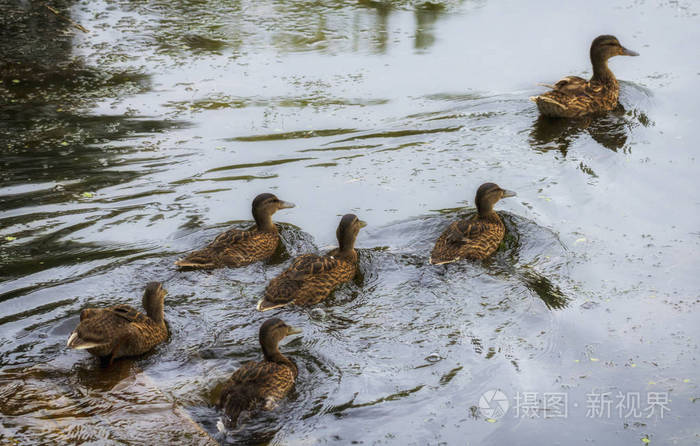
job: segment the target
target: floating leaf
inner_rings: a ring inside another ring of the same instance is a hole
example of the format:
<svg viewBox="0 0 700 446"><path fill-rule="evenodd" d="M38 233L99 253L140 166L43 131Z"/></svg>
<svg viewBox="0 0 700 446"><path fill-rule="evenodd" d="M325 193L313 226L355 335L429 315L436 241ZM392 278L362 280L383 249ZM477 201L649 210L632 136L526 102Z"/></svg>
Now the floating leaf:
<svg viewBox="0 0 700 446"><path fill-rule="evenodd" d="M595 358L591 357L590 360L590 361L595 362L599 362L600 360L599 358Z"/></svg>
<svg viewBox="0 0 700 446"><path fill-rule="evenodd" d="M486 421L490 423L494 423L498 420L491 418L486 418Z"/></svg>
<svg viewBox="0 0 700 446"><path fill-rule="evenodd" d="M576 239L576 241L574 242L579 243L584 242L587 240L585 239L587 238L584 237Z"/></svg>
<svg viewBox="0 0 700 446"><path fill-rule="evenodd" d="M64 141L59 144L62 146L68 146L68 142Z"/></svg>
<svg viewBox="0 0 700 446"><path fill-rule="evenodd" d="M18 79L13 79L12 82L16 84L20 83L20 80Z"/></svg>
<svg viewBox="0 0 700 446"><path fill-rule="evenodd" d="M690 381L690 379L683 379L684 384L685 383L689 383Z"/></svg>
<svg viewBox="0 0 700 446"><path fill-rule="evenodd" d="M650 443L650 439L647 437L642 438L641 440L643 443L648 444Z"/></svg>
<svg viewBox="0 0 700 446"><path fill-rule="evenodd" d="M10 236L5 236L5 238L4 239L9 242L16 240L16 237Z"/></svg>
<svg viewBox="0 0 700 446"><path fill-rule="evenodd" d="M633 368L637 366L636 363L631 363L630 366L631 367Z"/></svg>
<svg viewBox="0 0 700 446"><path fill-rule="evenodd" d="M94 197L94 194L91 192L84 192L80 195L84 198L90 198Z"/></svg>
<svg viewBox="0 0 700 446"><path fill-rule="evenodd" d="M574 361L575 363L579 363L581 361L579 359L575 359Z"/></svg>

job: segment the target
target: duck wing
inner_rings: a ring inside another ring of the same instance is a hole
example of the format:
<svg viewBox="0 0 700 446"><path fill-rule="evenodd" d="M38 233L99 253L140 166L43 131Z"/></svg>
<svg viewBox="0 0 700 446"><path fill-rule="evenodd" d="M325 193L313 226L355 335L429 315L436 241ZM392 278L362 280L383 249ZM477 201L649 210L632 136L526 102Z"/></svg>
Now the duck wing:
<svg viewBox="0 0 700 446"><path fill-rule="evenodd" d="M296 281L302 281L316 275L330 271L340 265L340 260L330 255L321 256L313 254L307 254L296 258L288 270L284 272L285 275L288 279Z"/></svg>
<svg viewBox="0 0 700 446"><path fill-rule="evenodd" d="M107 311L110 311L115 317L120 318L130 323L141 323L145 322L150 321L150 318L129 305L122 304L107 309Z"/></svg>
<svg viewBox="0 0 700 446"><path fill-rule="evenodd" d="M280 307L290 303L303 295L305 299L313 302L324 299L328 294L341 280L340 276L346 270L355 269L351 264L331 255L306 254L296 258L290 267L277 277L273 278L265 289L264 296L257 304L258 311L265 311Z"/></svg>
<svg viewBox="0 0 700 446"><path fill-rule="evenodd" d="M474 218L474 219L456 221L450 224L437 240L430 256L429 262L436 265L454 262L464 257L470 246L479 245L483 239L489 238L489 234L494 231L493 223Z"/></svg>
<svg viewBox="0 0 700 446"><path fill-rule="evenodd" d="M577 76L568 76L563 78L556 83L549 87L562 93L571 95L584 94L587 86L589 83L587 80Z"/></svg>
<svg viewBox="0 0 700 446"><path fill-rule="evenodd" d="M290 377L293 382L294 376L291 369L281 364L269 361L262 361L260 362L248 362L234 372L230 378L227 385L255 385L262 394L266 393L264 390L266 385L273 384L275 380L281 377L283 378Z"/></svg>
<svg viewBox="0 0 700 446"><path fill-rule="evenodd" d="M123 304L112 307L101 309L90 308L86 309L81 312L81 321L69 338L66 346L76 349L88 349L107 346L111 344L121 335L128 331L128 326L133 323L142 324L146 324L150 323L150 318L129 305Z"/></svg>
<svg viewBox="0 0 700 446"><path fill-rule="evenodd" d="M246 246L250 241L254 246L256 237L261 237L263 233L253 230L246 230L232 229L218 235L208 246L200 250L194 251L188 254L183 258L176 261L175 265L180 267L201 268L213 268L225 264L229 264L235 266L241 266L249 261L247 254Z"/></svg>
<svg viewBox="0 0 700 446"><path fill-rule="evenodd" d="M604 85L597 82L592 82L577 76L566 76L553 85L541 84L547 87L551 88L551 90L538 96L529 98L536 103L541 113L547 116L571 118L579 117L594 111L596 99L604 95Z"/></svg>
<svg viewBox="0 0 700 446"><path fill-rule="evenodd" d="M460 245L466 243L471 239L477 238L488 229L487 225L480 221L476 220L461 220L451 224L444 233L447 243Z"/></svg>
<svg viewBox="0 0 700 446"><path fill-rule="evenodd" d="M208 246L210 248L216 248L230 246L238 243L242 241L251 237L254 231L241 230L237 229L232 229L218 235Z"/></svg>

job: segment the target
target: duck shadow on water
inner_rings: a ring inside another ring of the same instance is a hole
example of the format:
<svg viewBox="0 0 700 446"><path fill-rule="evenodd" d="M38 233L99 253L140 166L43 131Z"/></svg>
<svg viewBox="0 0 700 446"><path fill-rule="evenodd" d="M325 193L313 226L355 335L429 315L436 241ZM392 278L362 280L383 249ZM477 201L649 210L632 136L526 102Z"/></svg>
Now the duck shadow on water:
<svg viewBox="0 0 700 446"><path fill-rule="evenodd" d="M506 234L495 256L484 262L498 272L502 272L517 278L528 289L535 295L540 298L547 308L551 310L564 308L568 305L570 298L566 296L559 286L554 283L549 278L530 267L529 262L520 262L521 244L522 234L521 229L526 222L537 229L542 230L539 226L520 217L502 212L502 218L506 227Z"/></svg>
<svg viewBox="0 0 700 446"><path fill-rule="evenodd" d="M111 365L106 362L99 359L91 357L79 362L74 366L72 371L78 383L85 388L97 391L110 391L127 378L132 377L141 371L136 362L140 358L121 358L114 361Z"/></svg>
<svg viewBox="0 0 700 446"><path fill-rule="evenodd" d="M609 150L616 152L630 153L631 148L627 141L631 130L640 125L646 127L653 125L653 123L644 112L637 109L626 110L622 104L618 104L617 108L606 114L597 116L589 116L577 119L571 119L551 118L540 115L533 123L529 138L530 145L535 150L542 152L557 150L565 157L571 146L580 136L587 134L598 143Z"/></svg>

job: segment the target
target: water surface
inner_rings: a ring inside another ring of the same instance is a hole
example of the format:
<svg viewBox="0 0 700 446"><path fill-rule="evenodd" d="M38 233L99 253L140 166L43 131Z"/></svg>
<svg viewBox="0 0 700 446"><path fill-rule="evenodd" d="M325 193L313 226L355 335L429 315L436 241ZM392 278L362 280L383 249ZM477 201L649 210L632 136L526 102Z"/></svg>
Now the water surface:
<svg viewBox="0 0 700 446"><path fill-rule="evenodd" d="M593 1L586 4L468 1L438 3L378 2L63 1L54 2L59 13L89 30L86 34L34 2L4 2L0 46L0 179L0 439L21 444L74 443L231 443L542 444L696 444L698 440L698 313L700 281L696 264L700 233L697 145L697 84L700 76L698 4L688 1ZM305 331L281 347L300 367L297 389L280 408L224 435L217 431L214 403L221 382L243 362L260 358L256 330L269 315L252 311L267 281L283 270L294 255L331 248L340 215L353 211L369 224L358 237L361 275L315 309L292 308L273 313ZM103 368L84 352L66 350L65 343L83 307L137 303L146 281L164 280L170 340L150 354ZM641 57L612 59L611 67L621 82L621 107L602 118L571 123L543 120L528 98L565 74L590 75L587 53L593 36L611 32ZM250 200L268 190L298 207L277 213L285 246L271 261L233 270L175 272L172 263L183 253L203 245L227 227L250 225ZM475 188L490 180L519 194L497 204L509 230L500 251L489 261L433 267L427 261L433 241L452 220L473 213ZM620 415L614 405L618 394L639 393L643 410L651 393L668 396L665 417ZM496 420L478 410L480 395L497 388L508 397L510 411ZM567 417L548 416L544 394L567 394ZM609 393L614 401L610 415L590 416L590 395ZM536 394L530 411L515 413L516 397Z"/></svg>

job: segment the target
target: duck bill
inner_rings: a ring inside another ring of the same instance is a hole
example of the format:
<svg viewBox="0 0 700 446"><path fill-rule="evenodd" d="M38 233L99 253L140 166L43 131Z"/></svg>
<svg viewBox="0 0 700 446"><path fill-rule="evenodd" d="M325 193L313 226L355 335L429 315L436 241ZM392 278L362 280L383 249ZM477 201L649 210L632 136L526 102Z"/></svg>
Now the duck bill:
<svg viewBox="0 0 700 446"><path fill-rule="evenodd" d="M503 190L503 198L505 198L517 196L516 192L509 190Z"/></svg>
<svg viewBox="0 0 700 446"><path fill-rule="evenodd" d="M366 227L367 225L368 224L364 221L360 220L358 220L359 227L362 228Z"/></svg>
<svg viewBox="0 0 700 446"><path fill-rule="evenodd" d="M295 206L295 204L290 202L282 201L280 199L279 205L279 209L283 209L294 208Z"/></svg>
<svg viewBox="0 0 700 446"><path fill-rule="evenodd" d="M639 56L639 53L636 52L632 50L622 47L622 55L631 56Z"/></svg>
<svg viewBox="0 0 700 446"><path fill-rule="evenodd" d="M291 325L288 329L287 335L291 335L298 334L302 333L302 329L297 327L291 327Z"/></svg>

